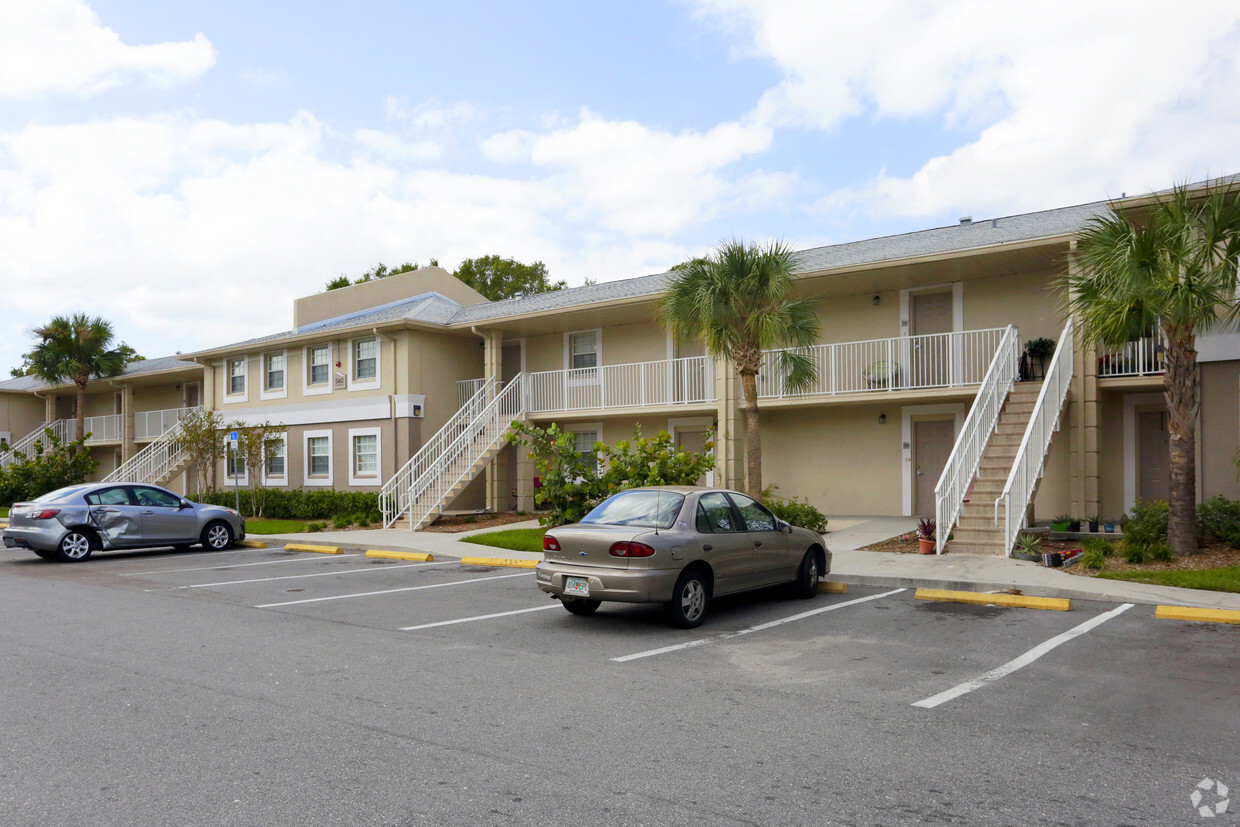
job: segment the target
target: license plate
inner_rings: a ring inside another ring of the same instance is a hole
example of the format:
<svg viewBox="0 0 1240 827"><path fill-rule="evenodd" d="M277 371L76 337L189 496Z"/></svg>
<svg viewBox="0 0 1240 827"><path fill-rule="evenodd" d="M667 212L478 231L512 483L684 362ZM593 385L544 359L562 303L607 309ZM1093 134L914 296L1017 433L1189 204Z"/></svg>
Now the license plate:
<svg viewBox="0 0 1240 827"><path fill-rule="evenodd" d="M578 577L566 577L565 582L565 593L570 595L581 596L589 596L589 582L588 578Z"/></svg>

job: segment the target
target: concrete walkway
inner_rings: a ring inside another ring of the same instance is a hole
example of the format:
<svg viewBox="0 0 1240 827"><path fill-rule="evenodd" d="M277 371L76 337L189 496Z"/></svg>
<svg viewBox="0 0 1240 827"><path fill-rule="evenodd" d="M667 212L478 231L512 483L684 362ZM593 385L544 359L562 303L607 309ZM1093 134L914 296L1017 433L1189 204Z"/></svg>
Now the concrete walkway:
<svg viewBox="0 0 1240 827"><path fill-rule="evenodd" d="M829 580L857 585L990 591L1017 589L1029 595L1143 604L1168 604L1208 608L1240 610L1240 594L1158 586L1075 575L1027 562L998 557L947 553L941 556L860 551L860 547L914 530L916 521L911 518L873 517L832 517L827 540L834 557ZM492 528L451 534L411 531L396 528L271 535L249 535L253 539L283 543L298 542L334 545L352 549L376 549L426 552L441 558L481 556L515 559L542 559L541 553L521 552L462 542L461 538L490 531L538 526L536 519Z"/></svg>

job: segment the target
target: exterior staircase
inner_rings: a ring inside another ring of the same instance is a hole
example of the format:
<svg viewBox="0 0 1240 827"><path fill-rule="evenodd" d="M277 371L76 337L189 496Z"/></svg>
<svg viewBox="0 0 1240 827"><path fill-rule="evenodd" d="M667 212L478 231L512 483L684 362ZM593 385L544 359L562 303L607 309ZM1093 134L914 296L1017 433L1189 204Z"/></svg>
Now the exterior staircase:
<svg viewBox="0 0 1240 827"><path fill-rule="evenodd" d="M0 452L0 469L17 462L19 456L24 456L36 440L44 436L44 429L51 427L54 423L44 422L29 433L9 446L11 450Z"/></svg>
<svg viewBox="0 0 1240 827"><path fill-rule="evenodd" d="M107 476L100 482L125 482L164 485L188 468L193 462L181 439L182 418L178 420L167 430ZM191 409L191 414L202 408Z"/></svg>
<svg viewBox="0 0 1240 827"><path fill-rule="evenodd" d="M987 444L968 496L968 501L963 505L950 547L951 551L959 553L1005 555L1004 530L1002 526L1002 505L998 513L999 523L996 522L996 502L1003 492L1042 387L1042 382L1023 382L1014 385L1005 402L994 432Z"/></svg>

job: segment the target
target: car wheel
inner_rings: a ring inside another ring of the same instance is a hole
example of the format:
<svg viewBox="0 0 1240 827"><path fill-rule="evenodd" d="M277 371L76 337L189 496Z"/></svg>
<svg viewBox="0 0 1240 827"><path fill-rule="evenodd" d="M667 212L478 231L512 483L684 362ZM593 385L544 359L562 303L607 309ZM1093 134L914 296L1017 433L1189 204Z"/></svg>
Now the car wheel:
<svg viewBox="0 0 1240 827"><path fill-rule="evenodd" d="M816 551L808 550L801 563L796 581L794 581L793 593L795 597L806 599L813 597L817 593L819 576L818 557Z"/></svg>
<svg viewBox="0 0 1240 827"><path fill-rule="evenodd" d="M201 545L205 548L216 551L227 549L233 543L233 534L231 529L226 523L217 521L209 524L204 528L200 540Z"/></svg>
<svg viewBox="0 0 1240 827"><path fill-rule="evenodd" d="M601 604L601 600L579 599L574 600L564 600L562 602L566 610L575 615L582 616L587 616L591 615L598 609Z"/></svg>
<svg viewBox="0 0 1240 827"><path fill-rule="evenodd" d="M690 570L682 573L676 584L671 601L664 606L669 622L677 628L695 628L701 625L706 614L711 600L709 587L703 574L696 570Z"/></svg>
<svg viewBox="0 0 1240 827"><path fill-rule="evenodd" d="M56 559L65 562L79 562L88 558L93 550L92 537L85 532L77 530L70 530L61 540L56 553Z"/></svg>
<svg viewBox="0 0 1240 827"><path fill-rule="evenodd" d="M36 549L31 549L35 554L40 557L47 560L53 560L57 559L57 552L51 551L47 551Z"/></svg>

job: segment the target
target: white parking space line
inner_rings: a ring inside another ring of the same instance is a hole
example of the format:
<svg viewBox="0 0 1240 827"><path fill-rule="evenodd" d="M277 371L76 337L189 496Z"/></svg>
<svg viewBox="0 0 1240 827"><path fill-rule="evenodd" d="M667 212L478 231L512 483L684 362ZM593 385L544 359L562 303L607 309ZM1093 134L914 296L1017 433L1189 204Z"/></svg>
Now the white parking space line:
<svg viewBox="0 0 1240 827"><path fill-rule="evenodd" d="M558 600L555 604L502 612L472 617L456 619L406 627L401 627L400 631L411 631L478 621L559 608Z"/></svg>
<svg viewBox="0 0 1240 827"><path fill-rule="evenodd" d="M258 605L254 608L269 608L363 597L374 596L453 586L464 585L491 580L519 577L531 577L535 574L532 570L515 574L511 574L477 578L417 586L383 590L370 592L349 594Z"/></svg>
<svg viewBox="0 0 1240 827"><path fill-rule="evenodd" d="M615 662L625 662L668 653L741 636L768 629L828 612L893 595L905 591L903 587L886 592L855 599L804 612L737 631L694 640L674 645L623 656L610 659Z"/></svg>
<svg viewBox="0 0 1240 827"><path fill-rule="evenodd" d="M930 709L996 681L1026 666L1066 642L1084 634L1133 607L1134 604L1125 603L1046 641L1014 659L972 680L930 697L913 703L915 707Z"/></svg>
<svg viewBox="0 0 1240 827"><path fill-rule="evenodd" d="M373 564L360 568L293 575L277 576L181 586L180 588L203 588L294 579L389 571L397 569L434 566L443 566L444 562L429 562L394 565L379 565Z"/></svg>
<svg viewBox="0 0 1240 827"><path fill-rule="evenodd" d="M300 563L322 563L352 557L361 557L361 554L344 554L340 555L334 555L330 558L300 556L294 559L289 559L251 563L235 564L229 564L217 566L169 569L130 573L121 573L116 576L124 577L157 574L230 569L255 566L263 566L277 564Z"/></svg>
<svg viewBox="0 0 1240 827"><path fill-rule="evenodd" d="M204 556L215 557L220 557L225 555L242 554L270 553L272 551L278 551L281 549L265 549L241 548L225 551L203 552L190 554L175 552L171 554L163 555L159 555L161 558L165 556L179 560L199 558ZM123 551L143 551L146 549L128 549Z"/></svg>

